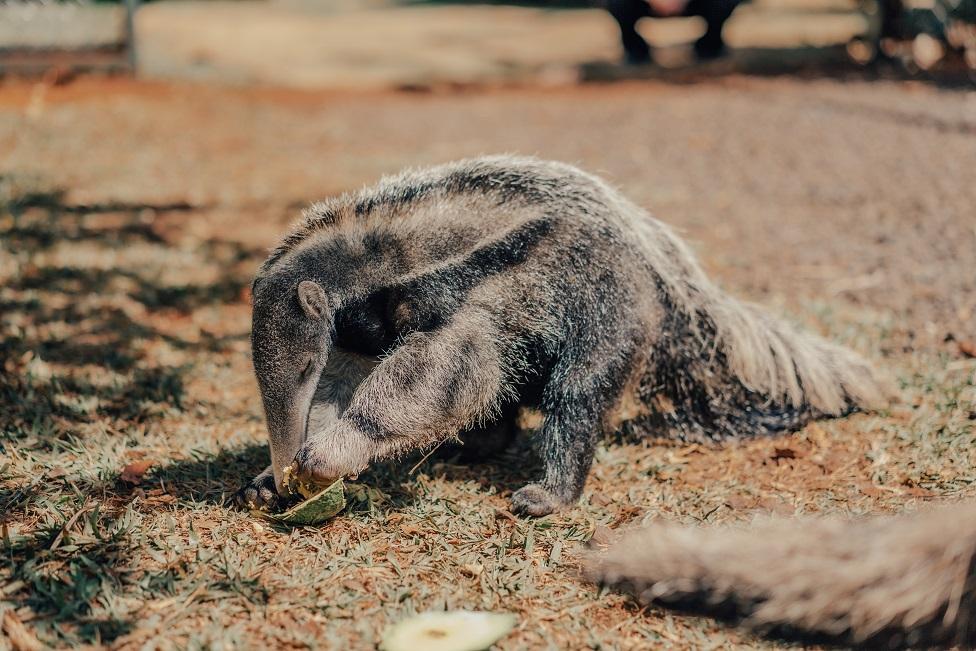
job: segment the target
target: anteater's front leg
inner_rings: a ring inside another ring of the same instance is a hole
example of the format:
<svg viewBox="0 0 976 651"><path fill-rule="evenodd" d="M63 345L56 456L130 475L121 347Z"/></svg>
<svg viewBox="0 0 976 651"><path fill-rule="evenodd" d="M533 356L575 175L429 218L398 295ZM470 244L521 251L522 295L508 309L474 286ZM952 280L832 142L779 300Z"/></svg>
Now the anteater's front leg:
<svg viewBox="0 0 976 651"><path fill-rule="evenodd" d="M351 402L356 389L368 375L376 363L373 359L353 354L338 349L332 351L320 377L308 418L308 430L321 431L335 424ZM275 480L273 465L268 467L244 485L236 495L237 503L246 508L261 508L274 510L282 506ZM271 441L272 457L292 459L305 439L292 441ZM277 450L276 446L287 445L285 449Z"/></svg>
<svg viewBox="0 0 976 651"><path fill-rule="evenodd" d="M335 478L359 473L369 464L413 449L424 448L446 439L496 413L505 380L503 346L488 315L469 310L455 315L448 324L433 331L411 333L394 352L380 362L357 390L348 408L335 425L313 432L294 458L296 477L321 483Z"/></svg>

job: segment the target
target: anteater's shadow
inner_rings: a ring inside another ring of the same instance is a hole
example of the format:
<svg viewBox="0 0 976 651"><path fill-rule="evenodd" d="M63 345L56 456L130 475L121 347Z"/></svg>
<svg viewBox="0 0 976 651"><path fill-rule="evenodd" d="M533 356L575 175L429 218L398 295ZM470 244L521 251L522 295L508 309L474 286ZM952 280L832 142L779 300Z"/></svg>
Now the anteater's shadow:
<svg viewBox="0 0 976 651"><path fill-rule="evenodd" d="M261 444L253 444L237 448L222 449L217 453L195 453L194 458L174 462L154 472L148 483L163 488L165 492L182 500L220 505L232 506L234 496L244 483L258 474L268 465L268 446Z"/></svg>
<svg viewBox="0 0 976 651"><path fill-rule="evenodd" d="M408 460L396 470L402 481L410 481L410 477L421 472L431 477L453 482L472 482L478 484L487 495L492 489L502 496L507 496L528 483L539 480L543 473L542 464L528 432L519 432L508 446L500 451L480 456L467 455L463 447L443 446L433 454L424 456L414 455L414 460Z"/></svg>
<svg viewBox="0 0 976 651"><path fill-rule="evenodd" d="M355 484L367 489L368 495L355 488L349 491L351 509L360 510L372 508L366 501L378 497L384 507L396 510L406 508L423 497L425 492L417 478L420 474L453 482L476 482L487 492L493 488L504 496L542 475L541 464L527 436L518 436L508 448L500 453L479 459L469 459L458 450L445 446L432 454L415 453L400 460L376 464L363 473ZM223 449L215 454L197 454L195 458L177 461L157 470L148 478L144 487L153 485L182 500L234 508L234 496L244 484L263 470L269 462L267 445L253 444L237 448Z"/></svg>

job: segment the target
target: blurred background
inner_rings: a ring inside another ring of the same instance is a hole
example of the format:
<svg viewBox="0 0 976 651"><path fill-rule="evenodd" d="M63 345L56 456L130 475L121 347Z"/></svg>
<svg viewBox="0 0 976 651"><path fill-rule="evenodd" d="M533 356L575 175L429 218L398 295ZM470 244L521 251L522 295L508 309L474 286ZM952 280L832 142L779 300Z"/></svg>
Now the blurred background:
<svg viewBox="0 0 976 651"><path fill-rule="evenodd" d="M735 10L726 29L729 59L709 72L782 72L803 67L874 62L880 54L900 61L910 73L921 70L961 73L976 66L976 43L972 28L976 15L972 0L752 0L737 7L737 0L530 0L512 2L453 0L286 0L107 2L41 0L5 1L0 7L0 71L34 74L54 66L64 73L85 70L121 71L135 68L145 77L267 84L294 87L412 87L496 83L561 83L577 80L657 75L686 67L692 60L685 46L703 34L706 23L701 17L724 3ZM636 29L657 48L658 71L621 71L608 64L621 58L621 37L613 17L636 11L638 15L651 14L669 19L640 21Z"/></svg>

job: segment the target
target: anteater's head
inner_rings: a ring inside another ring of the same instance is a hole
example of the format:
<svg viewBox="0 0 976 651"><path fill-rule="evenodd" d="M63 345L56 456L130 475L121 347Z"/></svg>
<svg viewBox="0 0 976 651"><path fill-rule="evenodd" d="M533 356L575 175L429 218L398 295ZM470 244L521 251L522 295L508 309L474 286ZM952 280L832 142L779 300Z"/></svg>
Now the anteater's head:
<svg viewBox="0 0 976 651"><path fill-rule="evenodd" d="M252 339L253 363L263 402L272 446L272 462L276 486L282 490L282 470L292 462L292 457L305 437L314 393L331 348L334 334L334 310L322 285L311 279L299 279L288 273L271 274L258 277L253 286Z"/></svg>

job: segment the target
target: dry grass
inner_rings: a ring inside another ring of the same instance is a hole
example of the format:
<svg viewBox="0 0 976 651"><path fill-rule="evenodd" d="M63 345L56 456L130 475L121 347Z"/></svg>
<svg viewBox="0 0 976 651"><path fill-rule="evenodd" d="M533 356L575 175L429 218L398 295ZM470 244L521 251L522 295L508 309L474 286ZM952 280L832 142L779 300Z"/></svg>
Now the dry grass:
<svg viewBox="0 0 976 651"><path fill-rule="evenodd" d="M782 648L702 620L639 609L623 596L602 593L576 576L583 547L643 518L715 522L747 519L757 512L851 514L908 509L920 500L974 495L975 361L960 353L959 340L972 340L973 187L947 178L975 143L954 94L862 84L841 90L831 84L778 81L740 87L586 89L536 93L444 97L322 98L115 86L117 98L93 100L83 85L63 90L38 118L25 114L29 94L16 87L0 89L0 193L0 514L0 609L13 610L32 634L55 646L86 644L119 648L370 648L388 622L425 609L470 608L516 612L520 625L499 649L644 648L649 646ZM228 506L229 494L266 464L263 423L248 360L248 281L297 199L353 185L407 162L511 148L522 137L522 151L573 160L610 173L630 192L691 232L711 269L728 287L776 306L889 365L905 394L891 412L813 424L795 435L718 447L614 440L605 442L579 508L539 520L515 519L506 512L507 496L536 471L526 439L502 460L471 467L437 459L373 468L352 489L349 511L324 528L279 529ZM332 187L323 188L301 153L318 141ZM437 152L415 149L428 140L420 126L440 121L445 143ZM889 157L891 141L920 162L910 174ZM152 461L145 476L120 478L126 464ZM644 151L680 139L686 149L664 149L665 163ZM86 166L65 163L68 152L87 152ZM728 165L752 147L749 170ZM792 157L793 174L782 174L781 156ZM254 189L260 178L272 179L269 191ZM197 194L179 197L181 179ZM714 194L694 190L707 177ZM894 96L905 115L886 109ZM105 138L106 113L117 131ZM849 173L859 155L864 173Z"/></svg>

